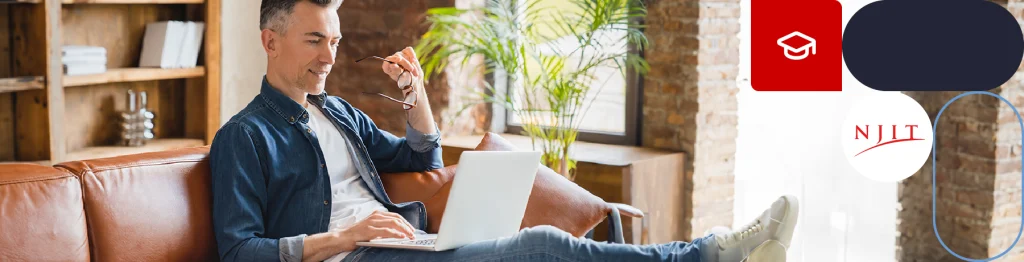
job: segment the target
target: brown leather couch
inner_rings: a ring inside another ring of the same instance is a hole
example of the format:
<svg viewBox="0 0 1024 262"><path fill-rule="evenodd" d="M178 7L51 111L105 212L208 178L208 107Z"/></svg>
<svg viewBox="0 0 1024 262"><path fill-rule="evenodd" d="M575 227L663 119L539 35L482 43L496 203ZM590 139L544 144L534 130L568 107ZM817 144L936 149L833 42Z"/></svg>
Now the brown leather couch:
<svg viewBox="0 0 1024 262"><path fill-rule="evenodd" d="M211 224L210 178L207 147L194 148L101 159L61 163L51 167L29 164L0 164L0 261L216 261L218 257ZM612 232L618 231L618 236L613 235L609 238L621 242L621 228L617 223L619 210L626 211L625 215L638 216L640 212L626 205L607 203L545 168L539 172L522 227L546 224L554 225L579 237L592 229L607 216L612 219ZM436 231L454 172L453 166L443 169L426 172L381 175L393 201L422 201L428 206L428 224ZM477 150L516 150L512 145L495 135L488 135Z"/></svg>

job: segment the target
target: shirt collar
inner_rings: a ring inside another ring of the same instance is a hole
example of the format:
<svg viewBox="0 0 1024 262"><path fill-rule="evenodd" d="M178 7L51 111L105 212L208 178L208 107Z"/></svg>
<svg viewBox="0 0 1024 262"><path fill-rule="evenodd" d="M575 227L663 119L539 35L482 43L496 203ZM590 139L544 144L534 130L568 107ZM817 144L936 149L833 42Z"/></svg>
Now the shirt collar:
<svg viewBox="0 0 1024 262"><path fill-rule="evenodd" d="M260 94L271 108L292 125L297 122L308 123L308 113L305 108L269 84L269 83L264 75ZM327 96L326 91L318 95L308 95L307 98L310 103L316 106L322 107Z"/></svg>

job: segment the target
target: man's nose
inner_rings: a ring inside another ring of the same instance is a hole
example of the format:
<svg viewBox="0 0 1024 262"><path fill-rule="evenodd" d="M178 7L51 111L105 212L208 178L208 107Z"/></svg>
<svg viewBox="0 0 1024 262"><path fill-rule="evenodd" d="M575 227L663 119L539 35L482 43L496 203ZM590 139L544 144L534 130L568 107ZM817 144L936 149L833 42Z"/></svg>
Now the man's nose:
<svg viewBox="0 0 1024 262"><path fill-rule="evenodd" d="M318 60L319 62L331 65L335 62L336 54L336 49L329 44L324 48L319 49L318 56Z"/></svg>

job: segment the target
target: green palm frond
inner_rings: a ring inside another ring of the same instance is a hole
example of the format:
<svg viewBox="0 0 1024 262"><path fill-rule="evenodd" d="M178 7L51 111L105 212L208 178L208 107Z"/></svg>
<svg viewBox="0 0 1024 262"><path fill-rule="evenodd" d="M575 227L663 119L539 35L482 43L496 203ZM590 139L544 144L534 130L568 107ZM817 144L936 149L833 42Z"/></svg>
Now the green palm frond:
<svg viewBox="0 0 1024 262"><path fill-rule="evenodd" d="M569 148L577 138L582 120L594 98L586 95L600 92L603 85L593 85L598 68L611 66L625 76L631 69L643 75L649 71L649 65L643 57L631 52L606 52L617 49L615 45L627 43L636 51L648 49L649 43L643 32L642 20L648 14L642 0L488 0L486 5L466 10L450 7L434 8L427 11L428 30L422 36L416 49L427 77L436 76L450 65L469 66L473 57L483 57L485 62L478 68L467 68L488 73L503 72L509 76L509 88L515 92L506 94L486 83L481 86L466 86L483 102L501 105L523 120L523 133L531 137L535 148L544 152L543 163L567 176L576 163L568 157ZM552 43L567 43L573 43L571 50L558 49ZM601 40L613 35L622 35L611 43Z"/></svg>

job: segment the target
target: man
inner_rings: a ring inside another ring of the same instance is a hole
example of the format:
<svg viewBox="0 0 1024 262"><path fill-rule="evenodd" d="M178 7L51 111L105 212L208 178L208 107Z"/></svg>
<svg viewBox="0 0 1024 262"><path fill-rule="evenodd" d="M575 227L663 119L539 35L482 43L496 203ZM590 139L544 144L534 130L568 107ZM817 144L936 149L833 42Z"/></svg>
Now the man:
<svg viewBox="0 0 1024 262"><path fill-rule="evenodd" d="M407 48L386 58L381 69L394 80L412 84L403 94L416 97L415 106L407 107L407 137L400 138L378 129L366 115L343 100L324 93L325 79L335 61L336 49L341 38L338 14L340 0L262 0L260 21L262 44L268 56L268 66L260 94L218 131L211 149L213 224L220 257L222 261L319 261L326 260L365 261L388 260L407 261L570 260L577 261L610 260L738 261L747 257L750 261L782 261L794 227L797 207L793 197L783 197L757 220L739 230L696 239L691 243L678 242L644 246L601 243L573 237L567 233L549 226L526 229L512 237L475 243L447 252L433 252L357 247L356 242L379 238L409 238L427 225L423 203L392 203L383 189L379 173L437 169L442 167L439 132L434 122L422 80L422 70L412 49Z"/></svg>

